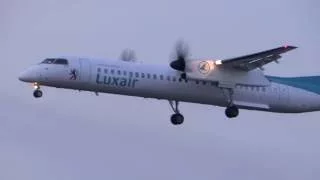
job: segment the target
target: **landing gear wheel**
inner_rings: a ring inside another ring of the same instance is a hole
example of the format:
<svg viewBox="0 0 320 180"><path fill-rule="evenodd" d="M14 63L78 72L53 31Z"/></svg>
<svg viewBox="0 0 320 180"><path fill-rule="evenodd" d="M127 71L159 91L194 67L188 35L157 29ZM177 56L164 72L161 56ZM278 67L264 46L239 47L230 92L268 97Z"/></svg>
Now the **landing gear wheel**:
<svg viewBox="0 0 320 180"><path fill-rule="evenodd" d="M179 108L179 101L175 100L169 100L169 103L174 113L171 117L171 123L174 125L179 125L183 123L184 121L184 116L180 113Z"/></svg>
<svg viewBox="0 0 320 180"><path fill-rule="evenodd" d="M239 112L239 110L237 106L233 105L234 106L227 107L225 111L226 116L229 118L234 118L238 116Z"/></svg>
<svg viewBox="0 0 320 180"><path fill-rule="evenodd" d="M179 125L183 123L184 121L184 116L182 114L176 113L177 114L173 114L171 117L171 123L174 125Z"/></svg>
<svg viewBox="0 0 320 180"><path fill-rule="evenodd" d="M36 89L33 93L33 95L35 98L39 98L42 97L43 94L42 91L37 89L37 91Z"/></svg>

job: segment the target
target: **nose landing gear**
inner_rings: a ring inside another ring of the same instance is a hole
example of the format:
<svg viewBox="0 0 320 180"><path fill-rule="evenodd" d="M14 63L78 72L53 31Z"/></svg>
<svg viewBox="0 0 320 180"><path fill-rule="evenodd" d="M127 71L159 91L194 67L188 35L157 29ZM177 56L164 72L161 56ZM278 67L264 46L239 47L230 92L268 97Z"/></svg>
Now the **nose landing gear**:
<svg viewBox="0 0 320 180"><path fill-rule="evenodd" d="M38 98L42 97L42 93L43 94L41 90L36 90L33 92L33 96L36 98Z"/></svg>
<svg viewBox="0 0 320 180"><path fill-rule="evenodd" d="M43 93L40 89L40 85L38 83L34 83L33 85L35 90L34 89L33 95L35 98L39 98L42 97Z"/></svg>
<svg viewBox="0 0 320 180"><path fill-rule="evenodd" d="M179 125L183 123L184 119L183 115L179 113L174 113L176 114L172 114L171 119L171 123L174 125Z"/></svg>

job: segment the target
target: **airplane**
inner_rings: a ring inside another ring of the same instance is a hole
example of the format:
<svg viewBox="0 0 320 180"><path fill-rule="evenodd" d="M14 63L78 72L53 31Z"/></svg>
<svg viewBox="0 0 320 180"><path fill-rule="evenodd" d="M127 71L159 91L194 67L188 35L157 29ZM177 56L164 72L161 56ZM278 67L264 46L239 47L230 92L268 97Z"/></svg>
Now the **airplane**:
<svg viewBox="0 0 320 180"><path fill-rule="evenodd" d="M282 54L297 48L298 47L286 45L260 52L228 59L189 59L188 47L179 42L176 47L174 60L170 63L161 65L138 62L130 62L128 59L124 61L76 57L64 57L46 58L41 63L31 66L21 73L18 78L24 82L32 83L35 89L33 93L35 98L40 98L44 94L39 87L44 86L94 92L97 96L100 93L107 93L157 99L168 100L173 112L170 119L173 125L181 125L184 121L184 117L179 108L179 102L186 102L203 104L226 107L225 112L226 117L231 118L237 117L240 109L254 110L281 113L296 113L320 111L320 76L294 77L280 77L265 75L263 69L266 64L273 62L278 62Z"/></svg>

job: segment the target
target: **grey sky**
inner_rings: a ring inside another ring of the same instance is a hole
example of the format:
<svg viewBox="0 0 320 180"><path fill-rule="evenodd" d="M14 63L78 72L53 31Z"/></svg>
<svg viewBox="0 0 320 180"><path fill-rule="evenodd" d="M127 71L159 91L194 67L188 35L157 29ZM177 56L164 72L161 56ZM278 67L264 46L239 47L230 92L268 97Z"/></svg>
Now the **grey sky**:
<svg viewBox="0 0 320 180"><path fill-rule="evenodd" d="M246 0L237 2L228 0L212 1L207 0L199 1L149 1L145 0L129 1L83 1L67 0L63 1L51 0L44 1L36 0L1 0L0 5L0 40L1 68L0 77L2 84L0 99L0 179L50 179L211 179L320 179L320 171L319 112L304 114L276 114L241 110L238 120L227 121L224 115L224 108L184 103L180 106L186 120L182 127L173 127L168 120L172 113L167 102L155 100L104 94L97 97L92 93L44 88L44 98L37 100L33 99L31 85L20 82L16 79L20 71L48 56L65 55L73 55L108 58L117 58L122 50L128 47L134 49L139 60L146 62L168 63L175 41L183 37L191 46L192 57L226 58L275 47L286 43L298 46L298 49L285 55L280 64L268 65L265 73L282 76L320 75L318 59L319 55L320 39L319 13L320 3L315 0L276 0L262 1Z"/></svg>

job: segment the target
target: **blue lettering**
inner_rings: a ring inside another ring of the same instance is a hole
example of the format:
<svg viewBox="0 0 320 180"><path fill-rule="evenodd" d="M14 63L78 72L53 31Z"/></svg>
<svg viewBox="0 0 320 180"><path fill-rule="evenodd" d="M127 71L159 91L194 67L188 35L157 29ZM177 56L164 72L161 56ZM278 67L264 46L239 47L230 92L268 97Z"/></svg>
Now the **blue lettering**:
<svg viewBox="0 0 320 180"><path fill-rule="evenodd" d="M98 72L96 78L96 82L97 84L101 84L104 83L100 81L100 74Z"/></svg>
<svg viewBox="0 0 320 180"><path fill-rule="evenodd" d="M96 82L97 84L101 84L119 87L126 87L135 88L136 84L139 80L138 79L126 78L122 77L122 78L117 77L113 77L103 76L103 81L99 72L97 72L96 78Z"/></svg>

